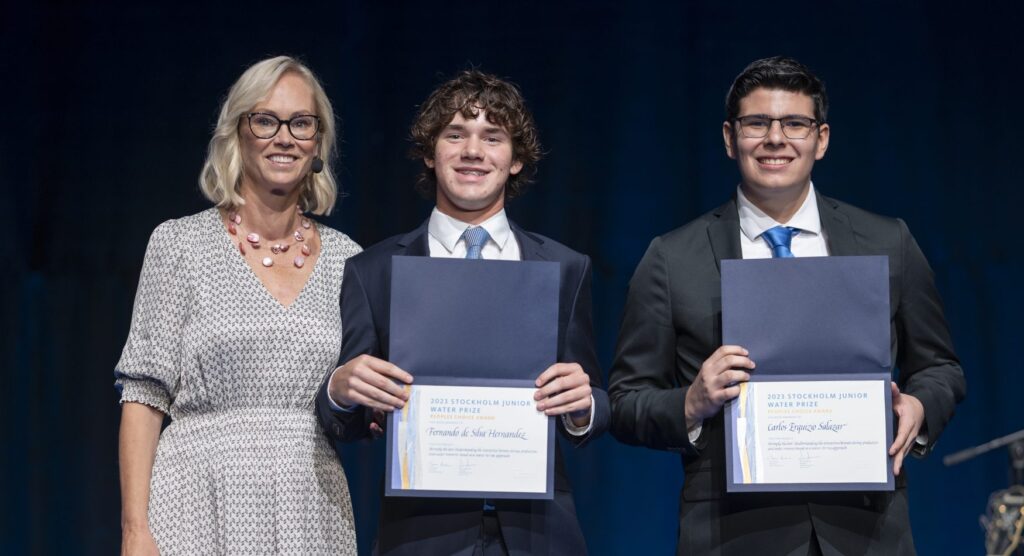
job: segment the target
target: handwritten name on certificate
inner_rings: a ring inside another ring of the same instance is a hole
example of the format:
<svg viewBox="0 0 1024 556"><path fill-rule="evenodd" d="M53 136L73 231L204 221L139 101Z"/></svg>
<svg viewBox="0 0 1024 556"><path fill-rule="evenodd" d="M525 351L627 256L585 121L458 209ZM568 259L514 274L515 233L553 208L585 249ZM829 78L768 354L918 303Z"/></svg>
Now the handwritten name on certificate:
<svg viewBox="0 0 1024 556"><path fill-rule="evenodd" d="M542 496L549 491L553 468L548 464L552 448L549 418L536 410L533 387L456 386L419 384L411 386L410 399L401 411L395 413L390 450L389 495L410 496L437 495L450 496L454 493L472 493L485 495L516 493L529 497Z"/></svg>
<svg viewBox="0 0 1024 556"><path fill-rule="evenodd" d="M831 380L827 381L759 381L744 384L736 401L735 444L738 465L732 465L732 480L737 484L886 483L888 475L886 397L890 395L884 380Z"/></svg>

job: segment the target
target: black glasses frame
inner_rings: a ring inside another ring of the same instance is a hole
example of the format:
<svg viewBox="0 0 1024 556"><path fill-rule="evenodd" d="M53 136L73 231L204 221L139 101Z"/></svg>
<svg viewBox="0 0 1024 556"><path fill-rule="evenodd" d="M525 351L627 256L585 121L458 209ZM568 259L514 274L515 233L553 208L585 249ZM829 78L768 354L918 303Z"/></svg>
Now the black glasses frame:
<svg viewBox="0 0 1024 556"><path fill-rule="evenodd" d="M770 132L774 122L779 121L782 132L788 139L805 139L810 136L811 131L802 137L791 137L787 132L787 126L783 124L785 120L792 120L797 119L810 122L810 128L819 127L821 122L813 118L797 115L789 115L778 118L772 118L765 115L747 115L749 116L736 117L733 121L739 125L741 134L747 138L765 138ZM764 135L748 135L743 131L744 125L743 119L753 119L755 118L761 120L768 120L769 124L767 129Z"/></svg>
<svg viewBox="0 0 1024 556"><path fill-rule="evenodd" d="M290 134L297 140L313 140L319 132L320 128L320 117L315 115L309 114L302 115L287 119L281 119L273 114L262 112L253 112L245 115L247 119L250 130L256 138L265 139L270 139L277 135L282 125L286 125ZM252 118L255 116L267 116L278 122L274 130L270 135L264 136L259 135L252 127ZM315 122L315 126L312 136L303 138L297 137L291 127L291 123L295 120L300 118L313 118Z"/></svg>

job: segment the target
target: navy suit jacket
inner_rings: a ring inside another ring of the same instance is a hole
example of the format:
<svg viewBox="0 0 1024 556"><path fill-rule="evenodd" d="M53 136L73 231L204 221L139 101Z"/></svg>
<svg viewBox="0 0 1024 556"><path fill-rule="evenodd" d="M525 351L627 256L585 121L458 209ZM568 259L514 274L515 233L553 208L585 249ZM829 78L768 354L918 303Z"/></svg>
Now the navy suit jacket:
<svg viewBox="0 0 1024 556"><path fill-rule="evenodd" d="M555 420L564 437L575 446L581 446L607 429L610 421L610 409L593 343L589 258L543 236L527 232L510 222L523 260L546 260L560 263L559 315L557 356L559 362L579 363L590 377L594 400L594 416L588 434L576 437L565 432L561 417ZM427 222L414 231L382 241L347 261L341 299L343 339L340 361L344 363L362 354L367 354L387 360L389 355L391 261L393 256L429 256ZM481 499L385 498L382 504L376 552L389 555L471 554L480 530L482 506ZM560 452L556 450L555 491L554 500L494 500L506 544L511 554L571 555L586 554L586 546L577 521L568 478L565 472ZM345 442L370 437L369 426L373 418L371 410L362 407L351 413L337 412L329 407L326 380L317 394L317 412L327 436Z"/></svg>
<svg viewBox="0 0 1024 556"><path fill-rule="evenodd" d="M812 528L825 554L910 554L913 548L906 505L905 472L898 477L896 493L732 494L725 493L725 448L723 412L705 421L697 446L689 441L684 414L686 389L695 380L703 362L722 344L720 260L742 258L736 198L682 227L655 239L635 272L629 290L609 386L613 407L612 433L622 442L681 453L685 479L681 500L680 554L760 554L770 545L776 554L806 554ZM882 255L889 256L892 359L899 371L895 379L902 392L917 396L924 408L928 451L935 443L965 392L965 379L955 353L929 265L903 221L876 215L818 194L817 201L831 256Z"/></svg>

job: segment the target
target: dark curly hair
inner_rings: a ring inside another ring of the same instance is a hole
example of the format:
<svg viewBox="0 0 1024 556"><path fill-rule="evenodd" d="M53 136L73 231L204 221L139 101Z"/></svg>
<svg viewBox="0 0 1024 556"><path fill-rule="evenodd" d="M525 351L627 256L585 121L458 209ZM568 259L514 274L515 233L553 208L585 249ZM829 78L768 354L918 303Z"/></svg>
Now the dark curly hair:
<svg viewBox="0 0 1024 556"><path fill-rule="evenodd" d="M816 121L820 124L827 123L828 99L824 84L809 68L793 58L778 56L753 61L736 77L726 97L726 121L732 122L739 114L739 102L757 88L776 89L805 94L813 100Z"/></svg>
<svg viewBox="0 0 1024 556"><path fill-rule="evenodd" d="M511 137L514 161L522 163L522 171L510 176L505 188L505 196L510 199L521 195L536 173L536 163L541 157L541 149L534 121L517 86L496 76L475 70L463 70L455 77L435 89L421 107L411 129L412 147L409 154L410 158L420 160L434 158L436 142L442 131L459 112L467 119L475 119L483 109L489 122L505 129ZM437 182L434 169L424 166L416 185L417 190L428 199L435 199Z"/></svg>

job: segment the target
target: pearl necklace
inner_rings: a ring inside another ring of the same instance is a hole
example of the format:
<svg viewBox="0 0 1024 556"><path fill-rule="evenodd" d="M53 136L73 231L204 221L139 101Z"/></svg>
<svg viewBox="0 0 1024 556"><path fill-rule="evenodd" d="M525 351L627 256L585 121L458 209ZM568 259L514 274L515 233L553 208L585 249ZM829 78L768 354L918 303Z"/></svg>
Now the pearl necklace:
<svg viewBox="0 0 1024 556"><path fill-rule="evenodd" d="M292 241L287 243L275 243L270 248L273 255L287 252L294 245L298 243L301 254L294 257L292 263L297 268L302 268L305 263L305 257L310 256L312 250L305 242L305 237L302 231L305 230L309 233L315 233L311 231L312 225L310 220L302 216L301 208L297 206L296 210L300 220L300 227L295 230ZM228 232L233 235L245 234L245 240L253 250L261 249L261 237L256 232L245 233L241 226L242 222L241 215L235 212L228 212ZM273 257L266 256L260 261L264 267L271 267L274 263ZM238 240L238 247L241 254L245 257L246 251L245 242Z"/></svg>

